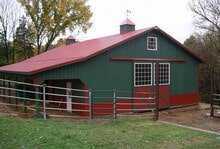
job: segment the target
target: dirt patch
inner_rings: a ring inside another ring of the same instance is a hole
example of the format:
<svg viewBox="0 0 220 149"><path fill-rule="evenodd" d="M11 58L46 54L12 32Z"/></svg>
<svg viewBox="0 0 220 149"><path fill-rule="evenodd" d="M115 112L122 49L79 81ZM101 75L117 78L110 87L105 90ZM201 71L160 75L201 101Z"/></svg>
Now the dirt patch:
<svg viewBox="0 0 220 149"><path fill-rule="evenodd" d="M171 122L184 125L198 128L208 130L215 131L220 133L220 118L212 117L209 116L210 108L209 110L209 105L207 105L201 104L203 105L194 106L183 108L173 109L171 110L161 111L160 116L160 120Z"/></svg>
<svg viewBox="0 0 220 149"><path fill-rule="evenodd" d="M8 116L14 116L24 118L29 118L33 117L33 111L27 110L27 112L24 112L24 108L20 105L18 105L18 107L13 106L9 106L6 104L9 104L1 101L0 102L0 117L1 115Z"/></svg>
<svg viewBox="0 0 220 149"><path fill-rule="evenodd" d="M11 115L17 116L17 114L10 108L7 107L9 106L1 105L0 106L0 115L9 115L13 116Z"/></svg>

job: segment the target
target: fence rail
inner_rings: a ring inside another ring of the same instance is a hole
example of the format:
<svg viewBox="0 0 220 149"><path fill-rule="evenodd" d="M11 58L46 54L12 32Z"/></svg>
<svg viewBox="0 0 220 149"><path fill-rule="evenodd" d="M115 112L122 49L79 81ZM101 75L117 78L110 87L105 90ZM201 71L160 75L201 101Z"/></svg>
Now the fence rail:
<svg viewBox="0 0 220 149"><path fill-rule="evenodd" d="M53 116L57 115L61 116L63 115L59 113L60 111L67 112L73 116L80 115L88 117L92 119L97 115L112 115L115 120L117 118L117 114L121 114L127 112L156 111L156 100L153 92L137 92L135 97L126 96L131 92L127 91L122 91L113 89L111 90L92 90L68 88L56 86L51 86L44 84L42 85L29 83L10 80L0 79L0 96L4 102L0 103L2 105L20 107L31 109L39 113L42 113L43 118L47 119L48 114ZM66 93L54 92L49 89L54 89L61 90ZM108 93L108 96L103 96L102 93ZM10 102L14 98L15 103ZM54 114L51 111L59 112ZM95 95L101 92L101 95ZM8 99L8 103L5 102L7 98ZM108 100L107 102L103 102L103 100ZM63 114L64 117L69 116ZM138 97L137 95L142 95ZM19 104L22 103L23 105Z"/></svg>

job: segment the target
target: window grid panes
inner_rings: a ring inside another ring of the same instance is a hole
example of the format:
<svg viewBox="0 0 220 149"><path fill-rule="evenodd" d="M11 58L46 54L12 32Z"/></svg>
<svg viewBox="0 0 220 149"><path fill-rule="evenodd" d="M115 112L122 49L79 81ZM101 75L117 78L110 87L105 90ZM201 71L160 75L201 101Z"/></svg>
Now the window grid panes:
<svg viewBox="0 0 220 149"><path fill-rule="evenodd" d="M159 66L159 84L162 85L166 85L170 83L170 64L168 63L160 63ZM154 63L154 67L155 69L155 65ZM155 70L154 71L155 73Z"/></svg>
<svg viewBox="0 0 220 149"><path fill-rule="evenodd" d="M134 75L135 82L135 86L142 86L151 85L152 83L152 64L148 63L135 63L135 77Z"/></svg>
<svg viewBox="0 0 220 149"><path fill-rule="evenodd" d="M157 50L157 38L155 37L148 37L147 40L147 49L150 50Z"/></svg>
<svg viewBox="0 0 220 149"><path fill-rule="evenodd" d="M135 63L135 71L134 80L135 86L143 86L152 85L152 64L150 63ZM170 64L168 63L160 63L159 66L159 84L162 85L169 85L170 83ZM155 73L155 63L154 65L154 75ZM154 85L155 83L155 74L154 76Z"/></svg>

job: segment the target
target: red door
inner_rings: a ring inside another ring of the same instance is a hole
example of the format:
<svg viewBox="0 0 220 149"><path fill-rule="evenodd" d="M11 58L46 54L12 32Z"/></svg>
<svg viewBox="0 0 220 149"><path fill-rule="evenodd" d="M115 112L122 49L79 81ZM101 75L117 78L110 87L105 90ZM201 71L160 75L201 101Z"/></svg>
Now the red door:
<svg viewBox="0 0 220 149"><path fill-rule="evenodd" d="M154 87L152 86L137 86L139 87L134 87L134 94L133 92L134 97L137 97L136 102L136 103L145 102L153 102L153 100L148 99L150 100L138 99L139 98L150 97L154 97ZM170 85L160 85L159 94L160 99L159 100L159 104L160 108L168 108L170 105Z"/></svg>
<svg viewBox="0 0 220 149"><path fill-rule="evenodd" d="M155 71L154 70L155 65L151 63L134 63L134 85L133 96L136 97L137 97L136 102L148 102L148 100L138 99L139 96L139 98L148 97L154 97L155 91L155 87L153 81L155 77L154 76ZM160 81L159 79L160 84L159 89L159 104L160 108L166 108L170 106L170 64L168 63L160 63L159 66L159 75ZM150 99L149 102L151 102Z"/></svg>

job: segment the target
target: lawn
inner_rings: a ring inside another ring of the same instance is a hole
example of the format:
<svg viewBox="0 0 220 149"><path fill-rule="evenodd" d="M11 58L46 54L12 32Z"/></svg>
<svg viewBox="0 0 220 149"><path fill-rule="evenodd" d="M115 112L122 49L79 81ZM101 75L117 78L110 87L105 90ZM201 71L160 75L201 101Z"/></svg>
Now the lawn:
<svg viewBox="0 0 220 149"><path fill-rule="evenodd" d="M116 149L146 149L151 148L174 149L182 148L191 149L220 149L220 138L218 136L177 127L163 124L147 120L143 117L121 118L115 121L108 120L84 121L79 122L75 121L48 120L46 121L39 119L24 119L18 118L0 117L0 148L3 149L31 149L35 148L40 149L52 149L56 148L60 149L64 148L79 149L93 149L97 148Z"/></svg>

